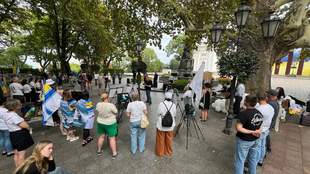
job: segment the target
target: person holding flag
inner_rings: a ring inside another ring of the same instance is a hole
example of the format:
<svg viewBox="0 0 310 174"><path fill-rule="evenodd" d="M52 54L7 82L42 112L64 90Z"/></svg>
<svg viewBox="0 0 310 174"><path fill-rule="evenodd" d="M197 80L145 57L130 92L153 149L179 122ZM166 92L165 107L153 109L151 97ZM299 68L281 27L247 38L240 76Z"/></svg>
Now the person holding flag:
<svg viewBox="0 0 310 174"><path fill-rule="evenodd" d="M56 111L58 110L60 106L61 98L62 98L60 94L56 92L56 90L51 86L55 84L55 82L51 79L47 79L46 82L43 87L43 92L42 113L43 115L42 120L42 124L46 126L54 126L54 122L53 115L57 113Z"/></svg>
<svg viewBox="0 0 310 174"><path fill-rule="evenodd" d="M92 100L89 97L89 93L86 91L85 90L82 94L82 98L78 101L76 105L77 111L81 117L82 121L85 125L84 124L83 135L83 141L82 146L84 146L86 145L94 139L92 138L94 137L90 136L90 131L93 127L95 116L94 112L94 108Z"/></svg>
<svg viewBox="0 0 310 174"><path fill-rule="evenodd" d="M77 101L72 98L72 96L71 91L67 89L63 91L63 100L61 100L60 105L60 109L61 113L64 118L63 121L63 125L64 127L67 131L67 140L71 142L79 139L79 137L74 135L74 131L75 131L73 127L74 117L76 106Z"/></svg>

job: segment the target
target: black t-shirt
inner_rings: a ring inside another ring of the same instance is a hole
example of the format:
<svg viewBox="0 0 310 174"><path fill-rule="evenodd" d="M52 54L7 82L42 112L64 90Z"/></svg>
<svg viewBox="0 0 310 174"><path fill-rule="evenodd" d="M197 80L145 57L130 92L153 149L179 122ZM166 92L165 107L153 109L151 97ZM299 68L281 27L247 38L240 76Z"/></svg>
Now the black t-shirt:
<svg viewBox="0 0 310 174"><path fill-rule="evenodd" d="M260 127L263 122L263 116L257 109L253 108L254 109L247 109L241 112L240 113L238 117L240 123L242 123L243 127L243 128L254 131L260 128ZM253 141L259 138L251 134L246 134L239 132L237 132L236 136L243 140L248 141Z"/></svg>
<svg viewBox="0 0 310 174"><path fill-rule="evenodd" d="M24 170L22 169L16 172L18 173L15 174L41 174L41 171L39 171L35 163L31 163L33 164L30 164L29 168L23 173L22 171ZM54 160L48 160L47 158L43 159L46 160L48 163L48 172L50 172L54 171L56 167L55 164Z"/></svg>
<svg viewBox="0 0 310 174"><path fill-rule="evenodd" d="M145 83L145 89L147 90L151 90L152 82L151 80L146 80Z"/></svg>

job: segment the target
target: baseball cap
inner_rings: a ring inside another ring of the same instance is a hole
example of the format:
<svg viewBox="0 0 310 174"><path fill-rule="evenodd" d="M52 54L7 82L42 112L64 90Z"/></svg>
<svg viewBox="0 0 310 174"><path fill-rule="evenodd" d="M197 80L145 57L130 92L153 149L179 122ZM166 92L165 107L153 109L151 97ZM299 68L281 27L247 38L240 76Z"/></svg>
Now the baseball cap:
<svg viewBox="0 0 310 174"><path fill-rule="evenodd" d="M278 94L279 93L275 90L273 89L269 89L271 90L266 91L267 94L271 96L277 96Z"/></svg>
<svg viewBox="0 0 310 174"><path fill-rule="evenodd" d="M170 92L166 92L165 95L165 99L172 99L172 95L174 95Z"/></svg>

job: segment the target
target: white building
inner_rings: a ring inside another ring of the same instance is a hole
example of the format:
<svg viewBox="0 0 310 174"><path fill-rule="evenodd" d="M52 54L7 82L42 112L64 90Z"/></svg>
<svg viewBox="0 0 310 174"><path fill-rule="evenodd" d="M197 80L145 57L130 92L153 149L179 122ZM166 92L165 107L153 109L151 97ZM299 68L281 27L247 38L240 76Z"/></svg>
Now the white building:
<svg viewBox="0 0 310 174"><path fill-rule="evenodd" d="M199 68L203 61L204 63L205 61L205 67L204 71L212 72L213 75L217 75L218 70L217 67L216 63L218 58L217 57L216 53L209 48L208 48L206 44L200 44L196 50L194 50L193 55L194 62L193 71L196 72Z"/></svg>

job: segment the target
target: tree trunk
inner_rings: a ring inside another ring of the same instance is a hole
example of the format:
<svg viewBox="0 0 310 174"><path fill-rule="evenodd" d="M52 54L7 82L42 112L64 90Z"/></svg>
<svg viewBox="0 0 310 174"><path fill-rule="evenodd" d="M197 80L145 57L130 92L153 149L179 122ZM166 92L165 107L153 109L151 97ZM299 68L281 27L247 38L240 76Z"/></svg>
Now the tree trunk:
<svg viewBox="0 0 310 174"><path fill-rule="evenodd" d="M266 91L270 89L271 89L271 78L272 74L273 56L273 50L271 49L267 49L261 52L258 52L259 69L257 70L256 75L248 80L247 85L245 85L249 88L247 89L250 93L255 94L258 92Z"/></svg>

